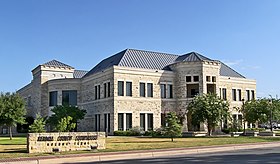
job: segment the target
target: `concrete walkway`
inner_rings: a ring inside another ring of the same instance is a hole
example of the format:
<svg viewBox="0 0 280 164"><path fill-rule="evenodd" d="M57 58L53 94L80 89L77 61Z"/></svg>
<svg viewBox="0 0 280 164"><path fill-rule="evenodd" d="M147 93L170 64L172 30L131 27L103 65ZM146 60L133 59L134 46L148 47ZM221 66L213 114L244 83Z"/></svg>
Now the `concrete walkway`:
<svg viewBox="0 0 280 164"><path fill-rule="evenodd" d="M0 164L19 164L17 163L24 164L55 164L70 163L93 162L116 160L134 159L141 158L148 158L161 157L173 155L196 154L206 153L210 152L235 151L247 149L263 148L276 147L280 147L280 142L266 142L264 143L242 144L229 145L219 146L205 146L201 147L183 148L162 149L152 150L131 151L123 152L117 152L95 153L80 154L49 156L38 157L22 158L8 159L0 160Z"/></svg>

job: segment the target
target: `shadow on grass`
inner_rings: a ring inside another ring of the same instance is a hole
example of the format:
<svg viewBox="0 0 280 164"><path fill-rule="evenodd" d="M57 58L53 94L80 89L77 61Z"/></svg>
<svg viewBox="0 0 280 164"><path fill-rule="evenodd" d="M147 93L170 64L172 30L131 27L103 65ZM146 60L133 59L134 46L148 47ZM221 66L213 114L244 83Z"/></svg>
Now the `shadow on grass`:
<svg viewBox="0 0 280 164"><path fill-rule="evenodd" d="M165 143L172 142L171 139L170 140L162 141L152 141L154 140L150 141L112 141L109 143L134 143L138 144L147 143ZM176 141L176 139L174 139L174 142L179 142L181 141Z"/></svg>
<svg viewBox="0 0 280 164"><path fill-rule="evenodd" d="M4 149L4 151L0 151L0 153L8 153L6 154L13 153L28 153L27 149L23 148L19 148L21 149L18 148L16 149Z"/></svg>

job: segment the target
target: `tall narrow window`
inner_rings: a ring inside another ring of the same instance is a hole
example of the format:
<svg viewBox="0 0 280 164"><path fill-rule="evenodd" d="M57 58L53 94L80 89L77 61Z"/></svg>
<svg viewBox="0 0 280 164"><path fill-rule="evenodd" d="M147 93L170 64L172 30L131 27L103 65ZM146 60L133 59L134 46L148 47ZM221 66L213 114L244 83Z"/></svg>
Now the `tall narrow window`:
<svg viewBox="0 0 280 164"><path fill-rule="evenodd" d="M236 89L232 89L232 100L234 101L238 100L236 98Z"/></svg>
<svg viewBox="0 0 280 164"><path fill-rule="evenodd" d="M126 130L130 130L132 127L132 113L126 113Z"/></svg>
<svg viewBox="0 0 280 164"><path fill-rule="evenodd" d="M107 84L105 83L103 84L103 88L104 98L108 97L107 96Z"/></svg>
<svg viewBox="0 0 280 164"><path fill-rule="evenodd" d="M118 113L118 130L123 131L124 129L124 114L122 113Z"/></svg>
<svg viewBox="0 0 280 164"><path fill-rule="evenodd" d="M242 101L241 89L236 90L238 91L238 101Z"/></svg>
<svg viewBox="0 0 280 164"><path fill-rule="evenodd" d="M145 83L140 83L140 97L145 97Z"/></svg>
<svg viewBox="0 0 280 164"><path fill-rule="evenodd" d="M95 117L95 129L97 132L100 131L100 114L96 114Z"/></svg>
<svg viewBox="0 0 280 164"><path fill-rule="evenodd" d="M147 97L153 97L153 83L147 83Z"/></svg>
<svg viewBox="0 0 280 164"><path fill-rule="evenodd" d="M254 90L251 90L252 101L253 100L255 99L255 94Z"/></svg>
<svg viewBox="0 0 280 164"><path fill-rule="evenodd" d="M95 87L95 100L99 99L98 98L98 89L96 85Z"/></svg>
<svg viewBox="0 0 280 164"><path fill-rule="evenodd" d="M118 81L118 96L124 96L124 82L122 81Z"/></svg>
<svg viewBox="0 0 280 164"><path fill-rule="evenodd" d="M173 98L173 85L171 84L166 85L168 86L167 90L168 94L168 98Z"/></svg>
<svg viewBox="0 0 280 164"><path fill-rule="evenodd" d="M160 84L161 92L161 98L166 98L166 84Z"/></svg>
<svg viewBox="0 0 280 164"><path fill-rule="evenodd" d="M104 114L104 123L105 127L104 125L104 131L108 133L110 132L110 113L106 114Z"/></svg>
<svg viewBox="0 0 280 164"><path fill-rule="evenodd" d="M148 125L148 130L153 130L153 114L148 114L147 116L149 117L147 118L148 120L147 119Z"/></svg>
<svg viewBox="0 0 280 164"><path fill-rule="evenodd" d="M226 88L223 88L222 91L222 98L223 100L227 100L227 93Z"/></svg>
<svg viewBox="0 0 280 164"><path fill-rule="evenodd" d="M69 105L76 106L77 104L77 91L75 90L71 90L67 91L62 91L62 105L67 105L65 106Z"/></svg>
<svg viewBox="0 0 280 164"><path fill-rule="evenodd" d="M98 99L100 99L100 85L98 85L97 87L98 91L97 89L98 93Z"/></svg>
<svg viewBox="0 0 280 164"><path fill-rule="evenodd" d="M126 96L132 96L132 82L126 82Z"/></svg>
<svg viewBox="0 0 280 164"><path fill-rule="evenodd" d="M146 114L142 113L140 115L140 126L141 130L144 130L145 132L145 115Z"/></svg>
<svg viewBox="0 0 280 164"><path fill-rule="evenodd" d="M108 97L110 97L110 91L111 93L110 86L110 82L108 82L107 85L108 92L107 93Z"/></svg>
<svg viewBox="0 0 280 164"><path fill-rule="evenodd" d="M57 104L57 91L52 91L54 92L49 92L49 106L56 106ZM30 99L30 103L31 105L31 101ZM30 98L31 100L31 97ZM29 104L29 101L28 102Z"/></svg>
<svg viewBox="0 0 280 164"><path fill-rule="evenodd" d="M247 101L250 101L250 90L246 90L246 95Z"/></svg>

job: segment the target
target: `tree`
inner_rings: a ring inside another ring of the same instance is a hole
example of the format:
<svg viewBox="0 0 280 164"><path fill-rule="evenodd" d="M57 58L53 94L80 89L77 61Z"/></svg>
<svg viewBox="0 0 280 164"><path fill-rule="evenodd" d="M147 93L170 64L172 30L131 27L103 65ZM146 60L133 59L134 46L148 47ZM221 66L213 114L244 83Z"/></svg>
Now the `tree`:
<svg viewBox="0 0 280 164"><path fill-rule="evenodd" d="M244 120L248 122L249 123L265 123L270 122L274 120L279 120L280 118L280 100L278 99L270 98L272 99L263 98L261 99L248 101L246 102L245 103L243 108L241 108L241 112L242 112L244 116Z"/></svg>
<svg viewBox="0 0 280 164"><path fill-rule="evenodd" d="M211 136L213 128L220 122L225 119L226 119L230 116L229 111L229 105L227 101L222 100L215 94L209 93L211 94L205 94L196 96L188 106L188 113L191 117L192 124L196 125L202 123L206 123L208 131L208 135Z"/></svg>
<svg viewBox="0 0 280 164"><path fill-rule="evenodd" d="M55 131L62 132L68 132L72 130L76 127L76 124L72 122L70 122L74 119L70 116L65 117L61 118L61 119L58 123L55 128L57 130Z"/></svg>
<svg viewBox="0 0 280 164"><path fill-rule="evenodd" d="M47 122L53 127L55 127L55 130L57 130L57 125L60 124L65 123L65 121L66 121L67 125L67 127L72 127L71 124L75 124L75 126L72 130L75 128L78 121L79 120L83 119L86 113L86 110L81 110L77 107L73 106L56 106L51 110L54 114L48 118ZM70 115L71 119L69 122L69 118L67 118L68 115L69 117ZM62 118L64 118L64 119L63 121ZM65 120L65 118L67 119Z"/></svg>
<svg viewBox="0 0 280 164"><path fill-rule="evenodd" d="M164 127L164 133L165 131L164 135L168 137L170 137L172 142L174 141L174 137L178 137L181 136L182 130L182 124L181 126L180 121L177 116L175 112L172 112L168 113L165 119L166 125L166 127Z"/></svg>
<svg viewBox="0 0 280 164"><path fill-rule="evenodd" d="M25 122L25 117L24 117L26 113L25 104L24 100L17 94L16 93L12 93L6 92L8 93L1 93L0 98L0 109L1 113L0 114L0 125L4 125L8 126L9 130L10 138L12 141L12 128L14 125L15 127L17 123L22 124L26 123Z"/></svg>
<svg viewBox="0 0 280 164"><path fill-rule="evenodd" d="M47 131L45 129L46 121L43 117L40 117L42 116L38 114L37 113L36 118L33 123L33 124L30 125L29 130L30 133L42 133Z"/></svg>

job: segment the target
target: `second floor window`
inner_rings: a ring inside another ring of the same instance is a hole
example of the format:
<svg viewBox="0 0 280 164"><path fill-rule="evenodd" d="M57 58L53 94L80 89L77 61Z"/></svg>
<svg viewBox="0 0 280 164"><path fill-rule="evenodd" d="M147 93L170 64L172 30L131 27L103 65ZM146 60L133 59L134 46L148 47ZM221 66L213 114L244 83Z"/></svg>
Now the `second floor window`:
<svg viewBox="0 0 280 164"><path fill-rule="evenodd" d="M147 83L147 97L153 97L153 83Z"/></svg>
<svg viewBox="0 0 280 164"><path fill-rule="evenodd" d="M122 81L118 81L118 96L124 96L124 82Z"/></svg>
<svg viewBox="0 0 280 164"><path fill-rule="evenodd" d="M227 100L227 92L226 88L222 88L222 98L223 100Z"/></svg>
<svg viewBox="0 0 280 164"><path fill-rule="evenodd" d="M140 97L145 97L145 83L140 83Z"/></svg>
<svg viewBox="0 0 280 164"><path fill-rule="evenodd" d="M126 82L126 96L132 96L132 82Z"/></svg>
<svg viewBox="0 0 280 164"><path fill-rule="evenodd" d="M166 98L166 84L160 84L161 94L161 98Z"/></svg>
<svg viewBox="0 0 280 164"><path fill-rule="evenodd" d="M168 98L173 98L173 85L171 84L166 85L169 87L167 89L168 93Z"/></svg>
<svg viewBox="0 0 280 164"><path fill-rule="evenodd" d="M77 104L77 91L75 90L70 90L66 91L62 91L62 105L66 105L67 107L67 105L76 106Z"/></svg>
<svg viewBox="0 0 280 164"><path fill-rule="evenodd" d="M236 91L236 89L232 89L232 100L235 101L237 100Z"/></svg>

